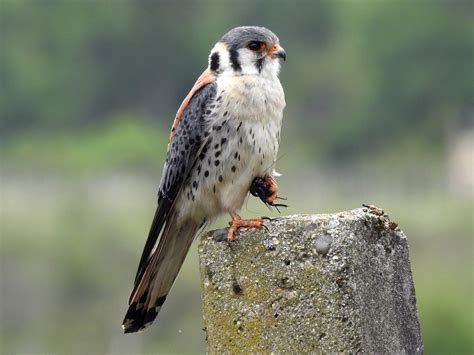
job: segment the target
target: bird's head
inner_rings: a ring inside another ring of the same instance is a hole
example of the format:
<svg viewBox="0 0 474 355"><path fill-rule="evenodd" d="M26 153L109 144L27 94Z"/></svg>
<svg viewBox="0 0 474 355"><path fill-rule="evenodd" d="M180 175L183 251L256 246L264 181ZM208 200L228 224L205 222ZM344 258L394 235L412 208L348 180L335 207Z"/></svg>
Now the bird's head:
<svg viewBox="0 0 474 355"><path fill-rule="evenodd" d="M234 28L228 32L219 40L211 51L209 58L209 69L218 75L278 75L280 67L280 59L286 60L286 54L283 48L280 46L278 37L272 32L264 27L248 26Z"/></svg>

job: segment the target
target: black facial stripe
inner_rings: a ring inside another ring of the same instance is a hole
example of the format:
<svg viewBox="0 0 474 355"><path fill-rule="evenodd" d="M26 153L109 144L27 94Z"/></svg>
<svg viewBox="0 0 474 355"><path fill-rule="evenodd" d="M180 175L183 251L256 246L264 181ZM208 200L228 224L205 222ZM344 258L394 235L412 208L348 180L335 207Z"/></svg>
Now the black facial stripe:
<svg viewBox="0 0 474 355"><path fill-rule="evenodd" d="M240 64L238 60L239 55L237 50L233 49L230 49L229 51L230 55L229 59L230 59L231 64L234 71L241 71L242 69Z"/></svg>
<svg viewBox="0 0 474 355"><path fill-rule="evenodd" d="M261 70L262 72L263 62L265 58L263 57L259 59L256 62L256 66L260 74Z"/></svg>
<svg viewBox="0 0 474 355"><path fill-rule="evenodd" d="M220 62L220 58L218 53L216 52L211 55L210 66L211 71L218 71Z"/></svg>

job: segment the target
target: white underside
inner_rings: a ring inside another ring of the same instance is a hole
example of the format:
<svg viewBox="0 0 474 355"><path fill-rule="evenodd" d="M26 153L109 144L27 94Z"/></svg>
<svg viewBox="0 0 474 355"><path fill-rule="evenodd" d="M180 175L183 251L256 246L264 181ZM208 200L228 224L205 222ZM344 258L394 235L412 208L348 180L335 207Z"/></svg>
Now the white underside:
<svg viewBox="0 0 474 355"><path fill-rule="evenodd" d="M211 135L213 142L218 142L223 138L227 139L219 157L220 164L216 167L213 163L208 167L204 165L202 169L210 169L210 176L204 179L201 174L200 178L191 177L199 180L199 187L195 192L195 198L193 202L186 198L186 193L192 188L188 186L181 192L178 201L178 206L182 206L179 214L180 218L191 218L199 221L208 220L224 212L233 212L238 210L242 207L254 177L262 177L266 174L273 175L278 151L283 109L285 105L284 94L279 80L276 75L243 75L239 76L224 76L217 78L217 96L222 95L222 104L215 107L218 112L217 117L213 121L215 125L226 119L226 124L223 129ZM240 156L240 160L235 158L236 151ZM238 131L235 129L242 123ZM235 166L235 173L231 170ZM218 179L222 175L222 181ZM228 114L224 117L226 110ZM198 176L195 171L194 176Z"/></svg>

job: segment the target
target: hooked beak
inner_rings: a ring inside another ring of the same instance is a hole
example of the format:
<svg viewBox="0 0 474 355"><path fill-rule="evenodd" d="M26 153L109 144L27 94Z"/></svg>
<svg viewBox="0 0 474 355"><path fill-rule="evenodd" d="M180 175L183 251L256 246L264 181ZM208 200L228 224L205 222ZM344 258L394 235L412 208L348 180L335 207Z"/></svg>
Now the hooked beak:
<svg viewBox="0 0 474 355"><path fill-rule="evenodd" d="M275 44L268 52L268 56L269 56L274 59L277 58L284 59L282 60L286 61L286 53L284 49L278 44Z"/></svg>

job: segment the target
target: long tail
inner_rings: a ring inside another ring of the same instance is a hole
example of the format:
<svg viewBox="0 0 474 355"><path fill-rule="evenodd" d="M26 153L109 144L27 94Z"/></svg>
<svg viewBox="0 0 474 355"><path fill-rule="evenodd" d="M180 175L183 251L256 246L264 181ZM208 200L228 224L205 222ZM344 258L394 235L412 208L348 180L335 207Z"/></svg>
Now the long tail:
<svg viewBox="0 0 474 355"><path fill-rule="evenodd" d="M129 308L124 319L122 327L125 333L131 333L139 331L150 325L154 320L158 314L173 284L182 265L196 233L200 226L192 221L186 221L178 225L175 221L174 215L172 215L164 230L157 247L148 261L145 270L137 281L129 303Z"/></svg>

